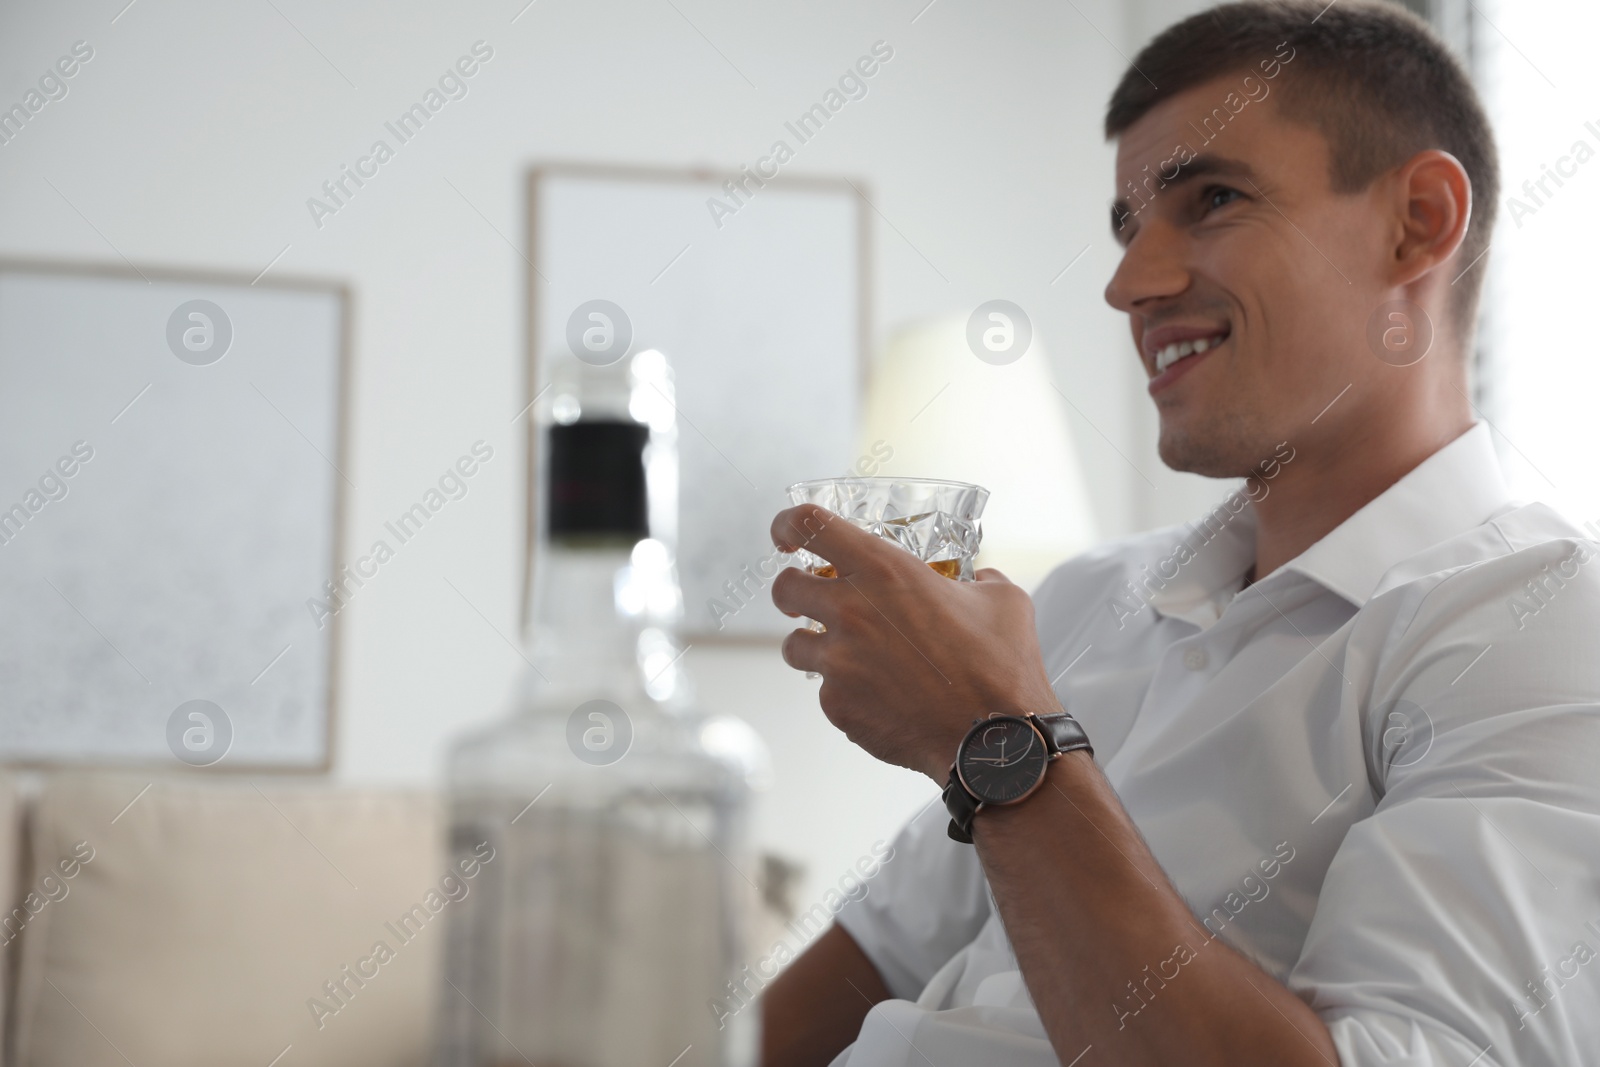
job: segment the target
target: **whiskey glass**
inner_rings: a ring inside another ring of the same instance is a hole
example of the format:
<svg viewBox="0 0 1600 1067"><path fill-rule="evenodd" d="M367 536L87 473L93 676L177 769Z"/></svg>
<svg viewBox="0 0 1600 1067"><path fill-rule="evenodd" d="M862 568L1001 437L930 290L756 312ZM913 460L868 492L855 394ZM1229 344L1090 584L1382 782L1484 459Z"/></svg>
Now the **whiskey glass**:
<svg viewBox="0 0 1600 1067"><path fill-rule="evenodd" d="M990 491L972 483L927 478L845 477L803 481L787 487L791 504L811 503L825 508L854 525L909 552L946 577L967 582L975 579L973 562L981 543L981 516ZM796 563L809 572L824 577L836 577L834 565L802 547L795 555ZM824 625L807 619L809 629L825 633Z"/></svg>

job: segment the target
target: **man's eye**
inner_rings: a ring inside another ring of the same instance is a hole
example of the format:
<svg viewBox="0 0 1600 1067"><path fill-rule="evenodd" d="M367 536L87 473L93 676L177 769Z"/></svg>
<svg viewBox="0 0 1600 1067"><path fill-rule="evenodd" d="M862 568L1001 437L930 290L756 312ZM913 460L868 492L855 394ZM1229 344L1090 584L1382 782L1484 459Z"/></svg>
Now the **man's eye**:
<svg viewBox="0 0 1600 1067"><path fill-rule="evenodd" d="M1242 195L1237 190L1219 186L1213 186L1206 189L1203 195L1204 206L1208 210L1217 209L1238 198Z"/></svg>

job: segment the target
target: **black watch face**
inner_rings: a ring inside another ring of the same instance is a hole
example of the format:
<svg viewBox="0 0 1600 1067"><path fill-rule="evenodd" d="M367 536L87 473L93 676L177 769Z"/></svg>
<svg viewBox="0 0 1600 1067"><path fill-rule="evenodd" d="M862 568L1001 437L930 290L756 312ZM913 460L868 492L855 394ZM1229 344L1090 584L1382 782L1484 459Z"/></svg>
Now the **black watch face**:
<svg viewBox="0 0 1600 1067"><path fill-rule="evenodd" d="M1027 795L1041 780L1049 755L1042 738L1028 722L1018 717L1003 716L990 719L975 726L961 746L957 766L962 781L970 793L986 804L1004 804L1016 801Z"/></svg>

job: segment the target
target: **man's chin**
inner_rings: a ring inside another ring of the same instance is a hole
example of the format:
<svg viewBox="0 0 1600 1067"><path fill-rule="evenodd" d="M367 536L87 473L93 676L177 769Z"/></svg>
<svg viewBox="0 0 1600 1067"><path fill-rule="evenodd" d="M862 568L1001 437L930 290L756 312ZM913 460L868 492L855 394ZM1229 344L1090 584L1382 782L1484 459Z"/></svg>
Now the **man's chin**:
<svg viewBox="0 0 1600 1067"><path fill-rule="evenodd" d="M1158 454L1165 465L1176 471L1214 478L1246 477L1255 461L1241 460L1237 454L1238 450L1227 435L1213 428L1181 428L1170 426L1163 420L1158 439Z"/></svg>

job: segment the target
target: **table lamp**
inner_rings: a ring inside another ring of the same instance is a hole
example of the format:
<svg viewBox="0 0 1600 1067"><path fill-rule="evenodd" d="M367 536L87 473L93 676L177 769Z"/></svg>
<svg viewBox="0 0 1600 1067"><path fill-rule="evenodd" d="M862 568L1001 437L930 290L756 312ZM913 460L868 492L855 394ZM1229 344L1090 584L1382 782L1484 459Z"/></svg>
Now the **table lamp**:
<svg viewBox="0 0 1600 1067"><path fill-rule="evenodd" d="M915 322L893 332L870 375L863 421L861 456L887 457L874 473L882 476L951 478L977 483L992 491L983 521L983 541L976 565L999 568L1014 582L1031 590L1054 566L1095 543L1093 518L1063 399L1053 386L1043 346L1036 336L1029 350L1011 364L996 365L980 360L968 346L965 317L953 314Z"/></svg>

